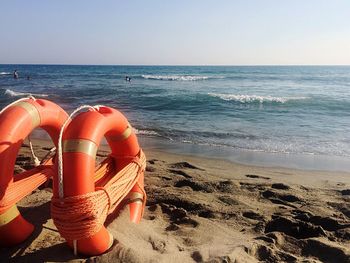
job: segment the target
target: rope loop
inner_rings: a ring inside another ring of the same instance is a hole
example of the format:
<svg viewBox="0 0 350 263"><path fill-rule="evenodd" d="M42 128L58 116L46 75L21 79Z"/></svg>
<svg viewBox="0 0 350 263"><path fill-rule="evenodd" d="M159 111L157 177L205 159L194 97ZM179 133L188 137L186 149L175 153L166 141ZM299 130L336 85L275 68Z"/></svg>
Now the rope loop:
<svg viewBox="0 0 350 263"><path fill-rule="evenodd" d="M24 98L21 98L9 104L3 108L0 112L1 115L5 110L6 110L14 105L19 102L24 101L28 99L32 99L32 100L36 101L36 98L34 96L30 95Z"/></svg>
<svg viewBox="0 0 350 263"><path fill-rule="evenodd" d="M30 140L30 136L27 137L28 140L31 154L34 165L36 167L40 165L41 165L41 161L39 159L36 155L34 151L34 150L31 139Z"/></svg>

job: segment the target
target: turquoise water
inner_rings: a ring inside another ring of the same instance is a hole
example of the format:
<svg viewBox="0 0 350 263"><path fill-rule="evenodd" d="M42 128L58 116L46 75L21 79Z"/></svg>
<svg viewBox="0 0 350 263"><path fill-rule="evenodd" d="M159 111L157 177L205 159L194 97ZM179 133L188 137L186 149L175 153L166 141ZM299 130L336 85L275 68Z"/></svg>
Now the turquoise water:
<svg viewBox="0 0 350 263"><path fill-rule="evenodd" d="M258 153L270 153L321 156L333 156L350 159L350 66L242 66L219 67L205 66L67 66L47 65L0 65L0 107L28 94L53 100L69 112L81 104L102 104L117 108L125 114L139 134L147 138L159 139L170 144L182 143L187 150L199 146L212 147L216 152L239 151ZM18 70L20 78L16 80L11 75L14 69ZM131 77L131 82L125 81L125 76ZM32 77L27 81L26 76Z"/></svg>

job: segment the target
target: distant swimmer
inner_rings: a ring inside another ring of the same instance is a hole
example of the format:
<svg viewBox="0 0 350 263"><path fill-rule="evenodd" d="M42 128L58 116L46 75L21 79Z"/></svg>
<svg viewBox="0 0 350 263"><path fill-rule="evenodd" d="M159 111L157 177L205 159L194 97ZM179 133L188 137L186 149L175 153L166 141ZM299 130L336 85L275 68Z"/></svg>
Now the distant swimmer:
<svg viewBox="0 0 350 263"><path fill-rule="evenodd" d="M125 77L125 81L131 82L131 77L127 76Z"/></svg>
<svg viewBox="0 0 350 263"><path fill-rule="evenodd" d="M27 80L31 80L31 77L29 76L26 77Z"/></svg>
<svg viewBox="0 0 350 263"><path fill-rule="evenodd" d="M15 70L13 74L14 79L18 79L19 77L17 70Z"/></svg>

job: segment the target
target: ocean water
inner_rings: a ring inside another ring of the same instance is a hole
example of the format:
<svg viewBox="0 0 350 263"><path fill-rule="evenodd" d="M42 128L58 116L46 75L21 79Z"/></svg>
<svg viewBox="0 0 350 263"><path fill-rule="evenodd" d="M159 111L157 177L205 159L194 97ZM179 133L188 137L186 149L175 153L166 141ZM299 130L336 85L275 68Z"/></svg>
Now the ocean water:
<svg viewBox="0 0 350 263"><path fill-rule="evenodd" d="M257 156L272 154L278 154L283 160L278 166L288 162L287 156L298 156L302 159L306 156L312 156L312 161L335 157L328 160L341 159L343 164L348 163L349 167L339 167L340 171L350 169L350 66L187 66L76 66L54 65L0 65L0 107L29 94L56 102L69 112L83 104L101 104L117 108L125 114L142 139L142 143L159 141L163 148L171 148L175 145L182 145L186 151L204 152L218 156L229 157L230 153ZM18 70L20 79L12 79L12 73L14 69ZM131 82L125 81L125 76L131 77ZM26 76L32 77L27 81Z"/></svg>

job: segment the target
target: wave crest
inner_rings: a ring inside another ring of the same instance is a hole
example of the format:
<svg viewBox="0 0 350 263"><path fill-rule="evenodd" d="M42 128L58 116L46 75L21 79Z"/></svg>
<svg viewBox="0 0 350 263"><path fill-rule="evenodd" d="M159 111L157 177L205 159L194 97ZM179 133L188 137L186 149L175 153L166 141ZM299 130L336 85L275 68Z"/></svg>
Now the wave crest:
<svg viewBox="0 0 350 263"><path fill-rule="evenodd" d="M226 101L234 101L242 103L254 103L258 102L261 103L268 102L285 103L292 100L302 100L307 98L305 97L279 97L269 96L249 95L225 94L209 93L208 93L208 95L212 97L216 97Z"/></svg>
<svg viewBox="0 0 350 263"><path fill-rule="evenodd" d="M190 81L205 80L209 78L208 76L199 76L181 75L142 75L142 78L155 80L159 80L176 81Z"/></svg>
<svg viewBox="0 0 350 263"><path fill-rule="evenodd" d="M7 72L0 72L0 75L11 75L13 73Z"/></svg>
<svg viewBox="0 0 350 263"><path fill-rule="evenodd" d="M33 96L44 97L48 97L48 95L46 94L37 94L33 93L17 92L10 89L6 89L4 94L9 96L11 97L28 96Z"/></svg>
<svg viewBox="0 0 350 263"><path fill-rule="evenodd" d="M160 138L160 134L158 132L151 130L139 130L135 128L133 128L135 134L138 135L142 135L155 136L159 136Z"/></svg>

